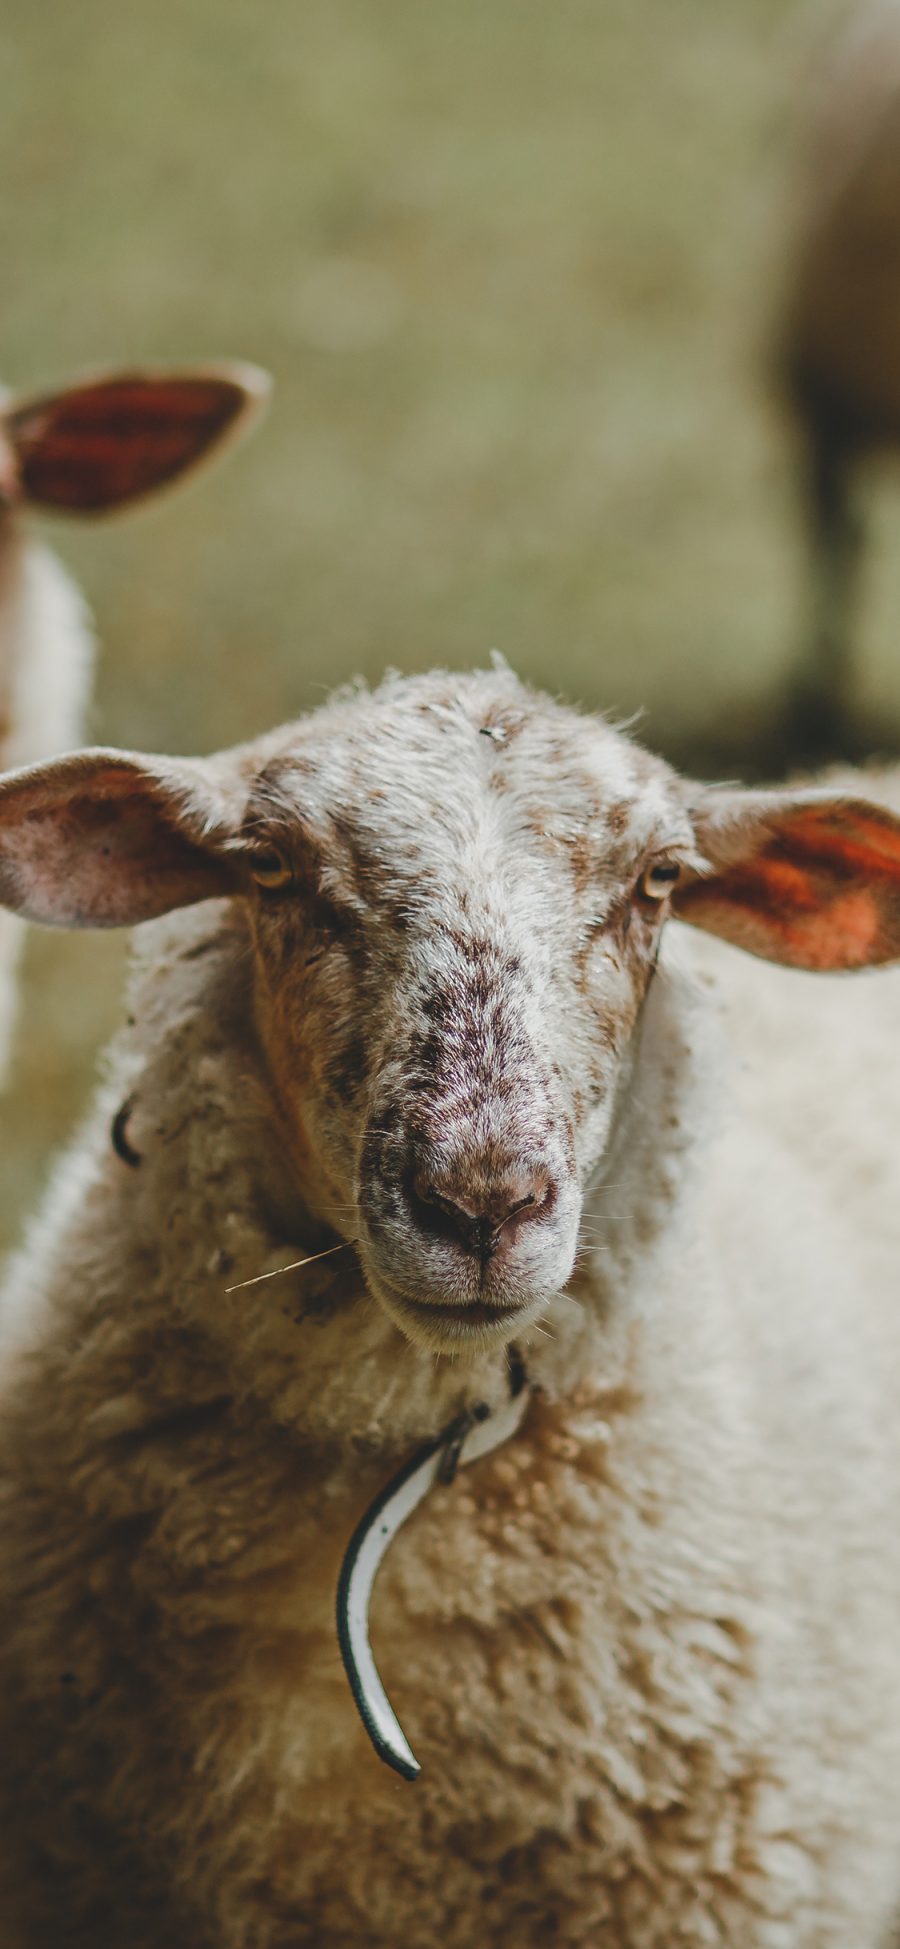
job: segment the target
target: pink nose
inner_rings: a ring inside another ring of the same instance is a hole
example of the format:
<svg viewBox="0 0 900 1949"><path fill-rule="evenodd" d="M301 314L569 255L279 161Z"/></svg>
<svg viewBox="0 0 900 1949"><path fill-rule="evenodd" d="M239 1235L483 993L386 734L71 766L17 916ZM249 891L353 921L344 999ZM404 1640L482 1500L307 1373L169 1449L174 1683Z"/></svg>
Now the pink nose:
<svg viewBox="0 0 900 1949"><path fill-rule="evenodd" d="M410 1188L410 1202L416 1219L423 1230L449 1237L462 1244L467 1251L485 1260L512 1244L523 1227L542 1215L546 1215L556 1196L556 1187L544 1167L536 1167L490 1185L478 1192L464 1191L456 1180L444 1179L441 1175L420 1170L413 1175Z"/></svg>

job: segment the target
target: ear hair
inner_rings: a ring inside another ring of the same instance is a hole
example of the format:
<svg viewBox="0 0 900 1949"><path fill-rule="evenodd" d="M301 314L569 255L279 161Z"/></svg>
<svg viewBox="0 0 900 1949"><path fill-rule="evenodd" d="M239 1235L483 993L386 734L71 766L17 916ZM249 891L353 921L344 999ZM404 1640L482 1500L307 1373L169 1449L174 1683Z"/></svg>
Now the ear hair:
<svg viewBox="0 0 900 1949"><path fill-rule="evenodd" d="M28 504L79 515L105 514L157 492L255 424L269 395L270 381L261 369L234 361L171 371L136 370L98 375L60 391L11 404L4 416L5 434L17 461L19 498Z"/></svg>
<svg viewBox="0 0 900 1949"><path fill-rule="evenodd" d="M813 789L782 792L709 791L695 812L695 831L710 870L686 880L673 896L673 912L683 920L717 934L752 953L790 966L830 972L872 966L900 958L900 819L885 808L862 800Z"/></svg>
<svg viewBox="0 0 900 1949"><path fill-rule="evenodd" d="M0 777L0 903L31 920L64 927L107 927L133 924L183 905L233 892L239 883L237 862L228 855L235 831L225 794L210 767L199 761L141 757L97 748Z"/></svg>

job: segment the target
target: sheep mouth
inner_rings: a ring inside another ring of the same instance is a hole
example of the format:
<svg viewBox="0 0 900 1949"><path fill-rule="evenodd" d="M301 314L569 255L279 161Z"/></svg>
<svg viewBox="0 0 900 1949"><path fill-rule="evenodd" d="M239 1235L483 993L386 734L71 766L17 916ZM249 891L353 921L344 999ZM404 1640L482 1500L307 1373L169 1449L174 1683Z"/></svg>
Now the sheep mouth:
<svg viewBox="0 0 900 1949"><path fill-rule="evenodd" d="M404 1301L406 1305L416 1312L431 1319L436 1319L454 1324L481 1326L500 1324L511 1317L519 1319L524 1309L520 1304L493 1305L479 1301L462 1304Z"/></svg>
<svg viewBox="0 0 900 1949"><path fill-rule="evenodd" d="M544 1294L524 1300L492 1303L478 1299L458 1303L413 1299L394 1290L387 1292L379 1286L376 1296L394 1321L411 1341L448 1351L457 1350L466 1344L476 1347L503 1344L519 1333L543 1311L547 1299Z"/></svg>

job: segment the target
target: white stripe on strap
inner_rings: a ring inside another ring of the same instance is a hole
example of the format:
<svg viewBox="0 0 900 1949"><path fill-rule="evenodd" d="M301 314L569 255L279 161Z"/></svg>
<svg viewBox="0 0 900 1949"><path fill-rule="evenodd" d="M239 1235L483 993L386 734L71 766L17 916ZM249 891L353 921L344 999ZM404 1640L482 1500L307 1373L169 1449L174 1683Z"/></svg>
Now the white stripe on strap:
<svg viewBox="0 0 900 1949"><path fill-rule="evenodd" d="M368 1617L371 1595L378 1569L395 1534L434 1485L451 1483L458 1468L475 1462L515 1434L522 1422L531 1395L525 1385L502 1407L494 1412L482 1405L464 1413L412 1457L379 1494L357 1526L343 1561L337 1592L337 1628L341 1652L354 1700L378 1756L409 1781L421 1771L386 1695L374 1659L368 1634Z"/></svg>

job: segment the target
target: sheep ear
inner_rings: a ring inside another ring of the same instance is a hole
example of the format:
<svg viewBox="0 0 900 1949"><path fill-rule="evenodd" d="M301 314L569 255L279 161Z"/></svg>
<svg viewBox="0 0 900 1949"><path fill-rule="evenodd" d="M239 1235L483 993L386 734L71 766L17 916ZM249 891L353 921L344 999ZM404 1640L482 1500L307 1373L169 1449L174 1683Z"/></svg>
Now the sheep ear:
<svg viewBox="0 0 900 1949"><path fill-rule="evenodd" d="M137 757L103 749L82 752L0 776L0 903L32 921L69 928L131 925L172 909L236 890L237 875L226 848L233 833L223 795L201 762Z"/></svg>
<svg viewBox="0 0 900 1949"><path fill-rule="evenodd" d="M698 844L711 869L681 884L673 899L673 911L683 920L721 936L749 952L780 963L812 970L850 970L900 959L900 820L885 808L861 800L810 790L784 793L711 791L694 818Z"/></svg>
<svg viewBox="0 0 900 1949"><path fill-rule="evenodd" d="M270 390L268 376L255 367L234 363L167 372L123 372L104 375L59 392L12 404L5 414L5 432L17 465L19 498L32 505L80 515L102 514L131 503L162 488L210 456L213 450L249 427L258 416Z"/></svg>

